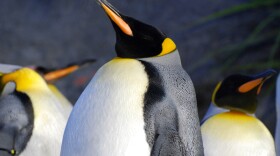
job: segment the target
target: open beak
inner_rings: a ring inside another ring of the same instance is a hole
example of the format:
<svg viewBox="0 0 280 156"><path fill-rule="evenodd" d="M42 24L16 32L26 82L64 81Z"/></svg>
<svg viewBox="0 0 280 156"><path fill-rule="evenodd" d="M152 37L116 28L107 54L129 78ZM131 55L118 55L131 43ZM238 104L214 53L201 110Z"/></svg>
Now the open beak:
<svg viewBox="0 0 280 156"><path fill-rule="evenodd" d="M245 83L238 88L238 91L241 93L245 93L250 91L257 87L258 87L257 92L257 94L259 94L264 83L264 82L270 78L275 74L276 74L276 71L269 69L264 72L257 75L253 76L251 80Z"/></svg>
<svg viewBox="0 0 280 156"><path fill-rule="evenodd" d="M98 2L102 7L106 13L109 17L112 22L116 24L121 31L127 35L132 36L133 36L133 33L130 27L123 19L120 14L110 3L105 0L97 0Z"/></svg>

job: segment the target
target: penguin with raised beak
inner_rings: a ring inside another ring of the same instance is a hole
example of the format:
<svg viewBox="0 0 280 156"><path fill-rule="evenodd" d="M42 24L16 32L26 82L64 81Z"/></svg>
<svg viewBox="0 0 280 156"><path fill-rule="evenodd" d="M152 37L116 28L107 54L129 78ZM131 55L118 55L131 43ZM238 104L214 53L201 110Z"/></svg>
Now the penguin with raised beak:
<svg viewBox="0 0 280 156"><path fill-rule="evenodd" d="M105 11L111 21L116 33L116 42L115 49L118 57L107 63L99 69L76 103L70 116L65 130L62 147L61 156L75 156L79 155L88 156L151 156L163 156L167 155L178 156L199 156L203 155L203 149L200 130L195 92L191 79L182 67L179 53L174 42L158 29L154 27L122 14L106 1L100 0L98 2Z"/></svg>

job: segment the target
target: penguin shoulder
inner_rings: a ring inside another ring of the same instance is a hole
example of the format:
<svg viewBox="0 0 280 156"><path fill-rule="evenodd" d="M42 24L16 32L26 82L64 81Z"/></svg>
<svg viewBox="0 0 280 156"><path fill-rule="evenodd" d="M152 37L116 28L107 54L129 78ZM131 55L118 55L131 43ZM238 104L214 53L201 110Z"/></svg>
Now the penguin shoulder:
<svg viewBox="0 0 280 156"><path fill-rule="evenodd" d="M110 83L110 84L114 83L119 84L123 83L127 85L124 87L129 87L129 84L143 84L147 83L148 80L147 75L145 71L145 67L141 64L141 62L135 59L121 58L114 58L114 59L110 61L101 67L97 72L93 78L91 82L91 84L98 84L102 81L101 85L106 85L106 83Z"/></svg>

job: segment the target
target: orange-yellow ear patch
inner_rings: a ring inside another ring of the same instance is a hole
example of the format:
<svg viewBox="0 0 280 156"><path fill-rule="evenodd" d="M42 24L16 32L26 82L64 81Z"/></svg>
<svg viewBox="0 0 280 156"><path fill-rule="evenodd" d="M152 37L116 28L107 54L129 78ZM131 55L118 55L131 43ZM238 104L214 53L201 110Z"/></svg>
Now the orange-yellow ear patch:
<svg viewBox="0 0 280 156"><path fill-rule="evenodd" d="M253 89L259 85L263 82L263 78L258 78L260 79L253 80L246 83L242 85L238 88L238 91L241 93L245 93ZM260 88L258 88L258 93L260 92Z"/></svg>
<svg viewBox="0 0 280 156"><path fill-rule="evenodd" d="M131 29L127 23L113 11L108 7L105 4L101 3L101 5L107 14L111 19L122 31L124 33L130 36L133 36L132 30Z"/></svg>
<svg viewBox="0 0 280 156"><path fill-rule="evenodd" d="M171 40L173 39L167 38L163 41L162 46L162 52L157 56L162 56L169 53L174 52L172 51L176 50L176 44Z"/></svg>

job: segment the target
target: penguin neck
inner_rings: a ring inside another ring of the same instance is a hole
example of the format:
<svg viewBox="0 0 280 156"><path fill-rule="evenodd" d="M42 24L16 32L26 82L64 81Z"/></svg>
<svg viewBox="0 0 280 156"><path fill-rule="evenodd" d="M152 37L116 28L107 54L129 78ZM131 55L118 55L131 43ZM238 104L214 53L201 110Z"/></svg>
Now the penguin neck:
<svg viewBox="0 0 280 156"><path fill-rule="evenodd" d="M235 110L231 110L228 112L226 112L231 114L234 115L239 115L244 116L242 115L249 116L255 117L255 115L254 114L250 114L243 112Z"/></svg>
<svg viewBox="0 0 280 156"><path fill-rule="evenodd" d="M177 49L174 52L166 54L167 55L153 57L145 58L141 58L137 60L143 60L149 62L155 63L163 65L176 66L182 66L181 63L181 61L179 53Z"/></svg>
<svg viewBox="0 0 280 156"><path fill-rule="evenodd" d="M233 114L242 115L248 115L246 113L239 111L234 110L230 110L229 113Z"/></svg>

